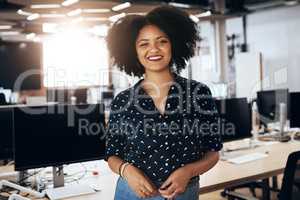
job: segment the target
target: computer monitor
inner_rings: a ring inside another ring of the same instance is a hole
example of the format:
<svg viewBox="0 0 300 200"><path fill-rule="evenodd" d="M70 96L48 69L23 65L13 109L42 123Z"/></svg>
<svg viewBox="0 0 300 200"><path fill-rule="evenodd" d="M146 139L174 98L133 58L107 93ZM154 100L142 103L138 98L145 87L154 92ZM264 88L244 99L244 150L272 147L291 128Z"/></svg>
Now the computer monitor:
<svg viewBox="0 0 300 200"><path fill-rule="evenodd" d="M293 92L291 93L290 94L290 127L300 127L300 92Z"/></svg>
<svg viewBox="0 0 300 200"><path fill-rule="evenodd" d="M14 108L14 148L15 170L20 171L36 168L51 166L59 166L72 163L96 160L104 158L105 148L104 119L103 108L103 104L86 105L54 105L19 108Z"/></svg>
<svg viewBox="0 0 300 200"><path fill-rule="evenodd" d="M252 137L251 130L251 110L246 98L230 98L232 99L228 99L216 100L216 106L220 116L221 121L220 125L220 129L222 137L222 140L225 142L247 138Z"/></svg>
<svg viewBox="0 0 300 200"><path fill-rule="evenodd" d="M78 88L80 89L75 89L74 92L74 97L76 97L76 103L81 104L86 104L87 102L87 89L85 88Z"/></svg>
<svg viewBox="0 0 300 200"><path fill-rule="evenodd" d="M280 103L285 103L287 106L287 111L289 111L289 94L288 89L279 89L277 90L261 91L257 92L257 104L261 122L266 125L269 123L274 122L279 120L279 112L280 108L279 107ZM289 119L289 112L287 112L287 116Z"/></svg>
<svg viewBox="0 0 300 200"><path fill-rule="evenodd" d="M42 47L41 43L31 42L20 42L0 41L0 87L7 89L24 90L32 90L41 88L42 60ZM20 82L20 88L14 88L15 84L19 80ZM21 79L24 81L20 81Z"/></svg>
<svg viewBox="0 0 300 200"><path fill-rule="evenodd" d="M11 108L4 107L0 106L0 151L0 160L9 160L13 159L13 109Z"/></svg>

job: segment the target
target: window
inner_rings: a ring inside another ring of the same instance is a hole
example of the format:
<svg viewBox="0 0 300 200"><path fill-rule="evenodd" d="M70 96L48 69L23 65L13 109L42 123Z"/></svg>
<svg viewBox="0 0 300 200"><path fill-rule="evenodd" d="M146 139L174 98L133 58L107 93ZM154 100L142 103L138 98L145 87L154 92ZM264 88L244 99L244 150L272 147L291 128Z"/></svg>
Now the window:
<svg viewBox="0 0 300 200"><path fill-rule="evenodd" d="M45 87L53 87L57 88L61 87L68 88L86 87L93 86L104 86L109 84L108 80L109 72L108 52L106 47L105 40L102 38L90 35L82 31L76 30L71 30L51 36L50 36L43 41L43 62L44 80L43 82Z"/></svg>

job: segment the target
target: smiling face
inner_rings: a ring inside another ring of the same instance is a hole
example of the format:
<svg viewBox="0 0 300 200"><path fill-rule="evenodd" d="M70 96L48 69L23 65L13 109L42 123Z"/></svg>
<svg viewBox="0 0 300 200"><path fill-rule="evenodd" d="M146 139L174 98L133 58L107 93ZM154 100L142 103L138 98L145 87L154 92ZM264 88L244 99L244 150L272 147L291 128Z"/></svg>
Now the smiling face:
<svg viewBox="0 0 300 200"><path fill-rule="evenodd" d="M136 41L136 49L138 58L140 62L144 67L147 74L147 71L160 72L165 70L169 70L169 66L172 56L171 43L167 35L163 32L157 27L153 25L145 25L140 31Z"/></svg>

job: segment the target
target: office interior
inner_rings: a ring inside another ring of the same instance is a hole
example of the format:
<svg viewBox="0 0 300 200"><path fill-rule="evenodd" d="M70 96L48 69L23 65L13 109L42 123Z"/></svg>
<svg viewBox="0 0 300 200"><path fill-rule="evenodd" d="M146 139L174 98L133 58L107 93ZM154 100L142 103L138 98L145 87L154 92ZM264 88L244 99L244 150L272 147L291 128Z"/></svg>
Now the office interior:
<svg viewBox="0 0 300 200"><path fill-rule="evenodd" d="M232 134L221 134L225 145L220 153L220 160L214 168L200 176L199 199L217 200L222 199L300 199L299 151L300 147L300 50L300 0L187 0L142 1L104 0L0 0L0 199L90 199L113 199L115 187L118 176L111 171L104 160L105 146L105 129L110 111L110 103L118 93L134 85L140 78L127 75L115 67L109 59L105 39L108 29L115 21L129 14L145 14L157 6L170 5L185 10L199 27L201 42L197 44L195 56L187 61L187 68L179 75L207 84L211 90L223 126L234 124Z"/></svg>

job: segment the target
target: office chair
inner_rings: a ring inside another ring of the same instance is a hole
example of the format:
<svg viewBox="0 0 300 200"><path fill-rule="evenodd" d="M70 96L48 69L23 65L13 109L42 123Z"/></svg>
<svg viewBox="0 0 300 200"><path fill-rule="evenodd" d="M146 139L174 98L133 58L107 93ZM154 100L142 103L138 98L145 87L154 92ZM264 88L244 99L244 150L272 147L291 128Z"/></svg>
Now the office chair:
<svg viewBox="0 0 300 200"><path fill-rule="evenodd" d="M269 178L257 181L252 181L244 183L239 185L226 188L221 192L221 196L224 197L225 197L230 193L235 190L238 189L248 188L251 193L253 197L257 197L255 189L261 189L268 188L268 190L276 192L277 192L281 191L278 188L278 183L277 176L273 176L271 179L272 183L272 187L270 187L270 182Z"/></svg>
<svg viewBox="0 0 300 200"><path fill-rule="evenodd" d="M299 200L300 198L300 151L298 151L290 154L284 171L284 176L283 176L281 189L278 192L278 199L281 200ZM229 200L258 200L257 198L244 195L240 193L233 191L228 191L227 195L228 199Z"/></svg>

